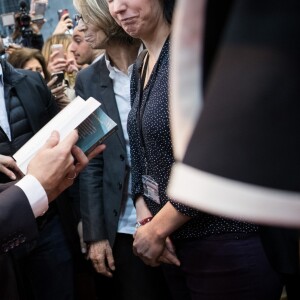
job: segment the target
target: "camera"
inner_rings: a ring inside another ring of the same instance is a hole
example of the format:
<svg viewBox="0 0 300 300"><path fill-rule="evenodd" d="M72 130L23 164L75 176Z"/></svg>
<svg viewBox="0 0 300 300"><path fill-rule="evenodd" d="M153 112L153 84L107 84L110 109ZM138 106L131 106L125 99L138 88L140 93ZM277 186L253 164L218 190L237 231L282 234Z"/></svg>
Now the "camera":
<svg viewBox="0 0 300 300"><path fill-rule="evenodd" d="M27 5L25 1L20 1L19 8L19 13L18 24L21 30L22 37L24 38L28 38L32 37L33 33L31 26L31 18L27 10Z"/></svg>

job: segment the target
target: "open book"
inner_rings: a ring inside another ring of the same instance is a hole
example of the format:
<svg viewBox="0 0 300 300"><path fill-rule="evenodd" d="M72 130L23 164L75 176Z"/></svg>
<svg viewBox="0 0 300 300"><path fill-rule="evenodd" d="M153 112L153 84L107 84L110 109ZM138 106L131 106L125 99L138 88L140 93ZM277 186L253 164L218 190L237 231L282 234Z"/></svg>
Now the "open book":
<svg viewBox="0 0 300 300"><path fill-rule="evenodd" d="M83 152L87 154L104 141L110 135L117 130L117 125L100 107L101 103L93 98L91 97L86 101L78 96L43 127L13 155L13 157L21 171L25 174L27 173L27 166L36 153L45 143L50 136L53 130L59 131L61 141L74 129L77 128L79 133L79 139L76 145L80 147Z"/></svg>

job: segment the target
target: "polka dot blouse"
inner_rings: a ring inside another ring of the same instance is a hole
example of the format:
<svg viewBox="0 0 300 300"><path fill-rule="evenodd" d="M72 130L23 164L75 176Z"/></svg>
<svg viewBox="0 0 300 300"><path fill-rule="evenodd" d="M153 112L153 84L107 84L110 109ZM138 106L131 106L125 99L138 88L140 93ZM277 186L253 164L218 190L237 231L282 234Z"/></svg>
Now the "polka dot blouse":
<svg viewBox="0 0 300 300"><path fill-rule="evenodd" d="M132 108L129 114L128 121L128 129L130 144L132 164L132 194L134 199L143 194L142 175L149 175L158 183L159 191L160 205L144 196L145 202L154 216L169 200L177 210L184 214L192 217L192 219L174 233L172 238L179 239L192 239L224 233L248 233L257 231L257 227L251 224L230 220L225 218L217 217L195 210L173 201L167 196L166 191L169 179L171 168L174 161L170 130L168 101L169 95L168 91L169 71L169 37L165 43L161 51L160 56L145 87L141 93L140 89L141 79L141 67L142 63L138 60L134 67L131 83L131 94Z"/></svg>

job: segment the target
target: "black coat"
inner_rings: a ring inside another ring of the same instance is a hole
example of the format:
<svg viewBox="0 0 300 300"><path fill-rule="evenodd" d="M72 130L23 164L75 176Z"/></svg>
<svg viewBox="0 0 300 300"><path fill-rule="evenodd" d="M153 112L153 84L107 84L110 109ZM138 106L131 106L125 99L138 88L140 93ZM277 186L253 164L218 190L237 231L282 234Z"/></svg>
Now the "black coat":
<svg viewBox="0 0 300 300"><path fill-rule="evenodd" d="M99 61L80 71L77 76L75 88L76 94L85 99L93 97L101 102L101 108L118 124L118 131L105 141L106 146L106 150L91 161L84 171L80 175L80 203L81 215L83 223L83 236L85 241L92 242L108 239L112 247L113 246L118 226L120 211L124 193L127 189L128 184L127 181L128 170L126 166L127 162L126 146L123 132L113 88L112 80L109 76L109 72L106 65L104 56Z"/></svg>
<svg viewBox="0 0 300 300"><path fill-rule="evenodd" d="M227 183L227 178L238 185L241 182L276 189L296 192L300 192L300 145L299 141L300 131L299 121L300 101L299 61L300 43L300 22L298 16L300 12L300 3L296 0L279 1L267 0L257 2L249 0L221 1L210 0L207 7L204 48L204 106L183 160L182 166L194 169L193 177L197 183L193 184L195 199L203 199L202 180L208 174L212 174L211 180L220 183L219 179ZM275 269L284 274L295 274L299 269L298 230L276 228L269 226L263 226L260 231L262 242L269 260ZM183 193L189 193L190 185L186 185L187 178L184 172L179 171L175 176L181 184L177 188ZM217 194L218 185L211 194L208 187L207 193L225 200L224 196L230 199L231 195ZM204 211L205 204L201 203Z"/></svg>

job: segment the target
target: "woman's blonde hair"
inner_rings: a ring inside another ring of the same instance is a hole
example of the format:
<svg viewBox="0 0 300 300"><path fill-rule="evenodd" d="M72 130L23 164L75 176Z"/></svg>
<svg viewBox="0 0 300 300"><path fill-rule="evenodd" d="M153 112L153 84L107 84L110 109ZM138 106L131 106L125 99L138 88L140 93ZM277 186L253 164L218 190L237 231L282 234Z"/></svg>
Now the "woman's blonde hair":
<svg viewBox="0 0 300 300"><path fill-rule="evenodd" d="M65 34L57 34L49 37L45 42L42 49L42 53L46 61L47 66L48 65L50 54L51 56L51 46L54 44L62 44L63 46L64 52L67 53L67 50L72 41L72 39L71 35Z"/></svg>
<svg viewBox="0 0 300 300"><path fill-rule="evenodd" d="M95 26L101 29L106 34L107 38L107 43L112 40L114 40L122 43L132 44L136 42L137 40L128 35L116 22L110 14L108 5L106 0L73 0L73 4L76 9L82 17L82 20L86 23L91 23Z"/></svg>

